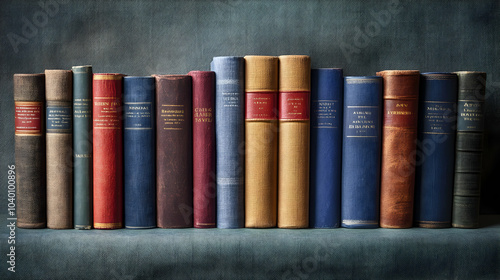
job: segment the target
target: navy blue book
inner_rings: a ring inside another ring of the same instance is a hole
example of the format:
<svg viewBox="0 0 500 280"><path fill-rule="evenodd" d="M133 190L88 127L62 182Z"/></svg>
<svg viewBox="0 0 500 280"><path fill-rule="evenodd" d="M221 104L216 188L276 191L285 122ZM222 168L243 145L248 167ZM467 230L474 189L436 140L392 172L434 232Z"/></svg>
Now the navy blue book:
<svg viewBox="0 0 500 280"><path fill-rule="evenodd" d="M155 114L154 110L155 106L155 81L154 77L140 77L128 76L123 78L124 128L124 192L125 228L151 228L156 227L156 193L155 152Z"/></svg>
<svg viewBox="0 0 500 280"><path fill-rule="evenodd" d="M211 63L211 71L214 71L216 76L216 94L215 101L216 113L215 117L216 131L216 156L217 190L217 228L239 228L244 227L244 169L244 151L245 129L244 125L245 119L245 101L244 72L245 66L243 57L221 56L223 57L214 57Z"/></svg>
<svg viewBox="0 0 500 280"><path fill-rule="evenodd" d="M456 110L458 78L456 74L448 73L422 73L420 80L419 108L417 153L416 160L416 173L414 217L415 226L430 228L442 228L451 227L452 207L455 159Z"/></svg>
<svg viewBox="0 0 500 280"><path fill-rule="evenodd" d="M356 77L345 77L344 84L344 127L342 164L341 213L342 227L351 228L377 228L379 224L380 171L381 149L381 119L383 107L382 103L383 85L383 77L373 76L366 76Z"/></svg>
<svg viewBox="0 0 500 280"><path fill-rule="evenodd" d="M340 202L342 147L342 121L343 115L342 111L343 101L343 69L325 68L323 69L312 69L311 74L311 113L310 176L310 197L309 226L312 228L334 228L339 227L340 221Z"/></svg>

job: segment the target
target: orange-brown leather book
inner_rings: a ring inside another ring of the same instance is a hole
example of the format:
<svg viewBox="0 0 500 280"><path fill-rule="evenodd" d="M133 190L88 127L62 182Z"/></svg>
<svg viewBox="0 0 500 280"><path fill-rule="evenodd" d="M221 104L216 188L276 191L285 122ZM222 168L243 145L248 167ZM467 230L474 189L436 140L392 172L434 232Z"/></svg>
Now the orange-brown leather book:
<svg viewBox="0 0 500 280"><path fill-rule="evenodd" d="M47 188L47 227L54 229L66 229L73 228L73 179L72 112L72 100L73 86L72 88L73 75L71 70L45 70L46 84L46 160L47 176L46 180Z"/></svg>
<svg viewBox="0 0 500 280"><path fill-rule="evenodd" d="M278 58L273 56L245 56L245 91L246 99L245 136L245 227L267 228L276 226L277 218L277 164L278 140Z"/></svg>
<svg viewBox="0 0 500 280"><path fill-rule="evenodd" d="M417 126L419 83L419 70L389 70L376 73L384 78L383 104L384 108L383 117L382 140L381 175L380 220L380 226L384 228L408 228L412 226L414 193Z"/></svg>
<svg viewBox="0 0 500 280"><path fill-rule="evenodd" d="M307 228L309 224L309 163L310 121L310 57L303 55L287 55L279 57L280 68L279 73L279 132L278 179L278 228Z"/></svg>

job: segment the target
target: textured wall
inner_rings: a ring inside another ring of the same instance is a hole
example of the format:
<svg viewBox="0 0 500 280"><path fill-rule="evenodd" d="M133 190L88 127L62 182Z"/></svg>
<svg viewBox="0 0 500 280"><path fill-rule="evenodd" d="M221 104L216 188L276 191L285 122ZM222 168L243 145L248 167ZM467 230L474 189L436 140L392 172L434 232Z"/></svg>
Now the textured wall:
<svg viewBox="0 0 500 280"><path fill-rule="evenodd" d="M500 109L500 73L498 65L500 58L500 6L498 1L366 1L108 1L38 0L34 1L2 0L0 4L0 145L1 150L0 167L0 205L5 205L7 164L14 164L13 146L14 142L12 77L13 73L32 73L51 68L70 69L72 65L93 64L95 72L117 72L134 75L186 73L191 70L208 70L211 57L219 55L265 54L269 55L292 54L307 54L312 57L312 67L342 67L346 75L372 75L377 71L385 69L417 69L424 71L480 70L488 73L486 104L486 148L482 212L499 212L498 172L500 164L500 118L496 112ZM1 215L5 215L6 209L0 209Z"/></svg>

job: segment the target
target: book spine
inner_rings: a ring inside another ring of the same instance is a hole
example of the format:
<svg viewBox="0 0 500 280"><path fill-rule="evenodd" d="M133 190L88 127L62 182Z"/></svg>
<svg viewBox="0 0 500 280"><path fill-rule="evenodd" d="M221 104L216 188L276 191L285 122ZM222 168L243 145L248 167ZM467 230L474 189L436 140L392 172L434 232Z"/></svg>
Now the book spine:
<svg viewBox="0 0 500 280"><path fill-rule="evenodd" d="M123 78L123 102L124 108L123 123L124 129L123 133L124 191L124 223L126 228L151 228L156 227L156 195L155 144L155 86L155 81L154 77L138 77L128 76Z"/></svg>
<svg viewBox="0 0 500 280"><path fill-rule="evenodd" d="M73 76L73 163L74 167L73 176L73 183L74 191L73 195L74 211L73 215L74 225L75 229L91 229L92 225L92 66L72 66Z"/></svg>
<svg viewBox="0 0 500 280"><path fill-rule="evenodd" d="M310 113L310 57L303 55L288 55L279 57L280 68L279 77L279 136L278 175L278 228L307 228L309 224L309 167Z"/></svg>
<svg viewBox="0 0 500 280"><path fill-rule="evenodd" d="M453 195L452 226L460 228L475 228L479 227L479 208L480 204L479 199L480 193L483 145L484 121L484 107L485 95L486 73L482 72L462 71L456 73L458 76L457 127L455 161L454 188Z"/></svg>
<svg viewBox="0 0 500 280"><path fill-rule="evenodd" d="M45 74L14 74L13 79L13 85L15 109L15 161L16 165L15 169L17 178L16 183L16 200L17 227L24 228L42 228L46 227L46 176L45 131L44 124L45 78Z"/></svg>
<svg viewBox="0 0 500 280"><path fill-rule="evenodd" d="M417 132L418 97L419 91L419 71L407 70L390 70L376 73L378 76L382 76L384 80L384 89L383 98L384 106L382 138L380 212L380 226L386 228L410 228L413 223L413 211L415 172L415 163Z"/></svg>
<svg viewBox="0 0 500 280"><path fill-rule="evenodd" d="M73 182L72 121L72 70L45 70L46 84L46 166L47 176L46 180L47 192L47 227L54 229L66 229L73 228Z"/></svg>
<svg viewBox="0 0 500 280"><path fill-rule="evenodd" d="M121 228L123 224L123 155L122 90L122 85L123 75L119 74L104 74L93 74L93 207L93 218L94 228L99 229L112 229Z"/></svg>
<svg viewBox="0 0 500 280"><path fill-rule="evenodd" d="M451 226L451 215L453 190L456 117L457 83L457 75L449 73L423 73L420 78L420 86L418 132L416 166L415 200L415 225L428 228L445 228Z"/></svg>
<svg viewBox="0 0 500 280"><path fill-rule="evenodd" d="M341 192L342 200L341 205L342 227L349 228L377 228L379 224L379 203L380 171L382 98L383 84L383 78L375 76L345 77L344 84L344 119L342 167L342 187Z"/></svg>
<svg viewBox="0 0 500 280"><path fill-rule="evenodd" d="M311 111L310 178L310 197L309 224L311 228L334 228L339 227L340 221L340 199L341 177L342 141L343 97L343 73L342 69L313 69L311 72Z"/></svg>
<svg viewBox="0 0 500 280"><path fill-rule="evenodd" d="M184 228L193 226L193 149L192 126L192 78L187 75L157 75L156 80L156 107L157 129L156 139L157 171L157 226L163 228Z"/></svg>
<svg viewBox="0 0 500 280"><path fill-rule="evenodd" d="M192 77L193 113L193 196L193 226L196 228L212 228L216 227L216 197L215 142L215 73L211 71L192 71L187 74Z"/></svg>
<svg viewBox="0 0 500 280"><path fill-rule="evenodd" d="M278 58L271 56L245 56L245 96L246 100L245 125L245 226L255 228L268 228L277 226L277 174L278 130Z"/></svg>
<svg viewBox="0 0 500 280"><path fill-rule="evenodd" d="M245 138L244 123L245 104L244 93L244 61L243 57L214 57L211 66L211 70L215 72L216 78L216 91L215 96L216 116L215 120L216 130L216 161L217 183L217 228L240 228L245 226L244 218L244 179L245 173L244 142Z"/></svg>

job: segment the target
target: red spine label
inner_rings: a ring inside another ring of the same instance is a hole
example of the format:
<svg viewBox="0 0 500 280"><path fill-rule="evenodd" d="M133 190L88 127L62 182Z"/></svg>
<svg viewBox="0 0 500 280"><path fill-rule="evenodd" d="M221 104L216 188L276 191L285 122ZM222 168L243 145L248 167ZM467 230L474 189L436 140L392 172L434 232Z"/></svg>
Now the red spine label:
<svg viewBox="0 0 500 280"><path fill-rule="evenodd" d="M94 97L94 104L93 111L94 115L93 120L93 125L94 129L121 129L121 112L122 108L121 103L121 99L116 97Z"/></svg>
<svg viewBox="0 0 500 280"><path fill-rule="evenodd" d="M273 91L268 92L246 92L246 120L276 120L278 117L278 93Z"/></svg>
<svg viewBox="0 0 500 280"><path fill-rule="evenodd" d="M43 107L42 102L15 102L15 134L42 135L42 117Z"/></svg>
<svg viewBox="0 0 500 280"><path fill-rule="evenodd" d="M417 128L417 111L418 103L417 99L398 100L386 99L384 102L384 126L404 127L409 128Z"/></svg>
<svg viewBox="0 0 500 280"><path fill-rule="evenodd" d="M279 120L310 120L310 91L295 91L293 92L280 92L279 113Z"/></svg>

